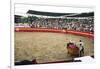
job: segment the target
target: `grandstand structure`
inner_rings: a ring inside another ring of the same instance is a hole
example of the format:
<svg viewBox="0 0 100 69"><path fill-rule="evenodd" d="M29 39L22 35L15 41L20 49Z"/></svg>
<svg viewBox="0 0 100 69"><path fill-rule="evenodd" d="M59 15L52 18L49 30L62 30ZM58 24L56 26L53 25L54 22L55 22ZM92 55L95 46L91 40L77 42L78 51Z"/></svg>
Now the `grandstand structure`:
<svg viewBox="0 0 100 69"><path fill-rule="evenodd" d="M28 10L26 14L29 16L27 17L26 17L15 15L15 26L27 27L36 28L41 28L56 29L54 28L59 29L72 30L77 31L88 32L92 32L93 34L94 30L94 12L80 13L60 13L50 12L36 11L32 10Z"/></svg>

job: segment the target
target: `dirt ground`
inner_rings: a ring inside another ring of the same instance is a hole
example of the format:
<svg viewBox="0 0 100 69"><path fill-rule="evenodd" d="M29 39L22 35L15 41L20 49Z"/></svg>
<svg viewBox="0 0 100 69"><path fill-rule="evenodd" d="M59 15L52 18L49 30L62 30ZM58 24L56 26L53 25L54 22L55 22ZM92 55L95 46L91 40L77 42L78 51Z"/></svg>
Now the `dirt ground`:
<svg viewBox="0 0 100 69"><path fill-rule="evenodd" d="M89 38L80 36L78 36L70 34L53 33L39 32L15 32L15 50L14 48L15 52L15 61L27 60L31 60L36 59L38 63L52 62L57 61L62 61L71 59L74 57L71 57L71 56L67 54L67 51L66 46L69 41L72 40L79 46L78 43L80 39L84 42L84 49L85 49L84 51L85 55L84 53L85 57L87 55L93 55L94 53L94 49L93 40Z"/></svg>

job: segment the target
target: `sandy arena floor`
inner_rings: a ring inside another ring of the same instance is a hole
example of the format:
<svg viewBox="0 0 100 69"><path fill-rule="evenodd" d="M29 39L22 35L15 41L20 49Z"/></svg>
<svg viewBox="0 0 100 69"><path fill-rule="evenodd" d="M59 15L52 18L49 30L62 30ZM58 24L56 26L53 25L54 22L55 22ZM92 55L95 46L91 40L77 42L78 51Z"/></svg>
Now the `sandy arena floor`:
<svg viewBox="0 0 100 69"><path fill-rule="evenodd" d="M78 36L69 34L53 33L36 32L35 32L15 32L15 61L27 60L31 60L36 59L38 63L51 62L58 61L62 61L72 59L72 57L67 54L66 44L70 41L68 40L73 40L78 46L78 43L80 39L83 40L84 44L85 51L85 55L93 55L94 51L93 40L86 37Z"/></svg>

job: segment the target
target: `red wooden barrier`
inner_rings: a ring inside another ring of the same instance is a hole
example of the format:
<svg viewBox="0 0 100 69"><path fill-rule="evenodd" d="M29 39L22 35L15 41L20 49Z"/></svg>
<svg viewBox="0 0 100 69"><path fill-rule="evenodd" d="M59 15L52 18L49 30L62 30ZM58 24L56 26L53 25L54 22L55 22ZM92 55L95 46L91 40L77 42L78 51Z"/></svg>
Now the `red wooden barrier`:
<svg viewBox="0 0 100 69"><path fill-rule="evenodd" d="M90 37L94 38L94 34L87 32L83 32L75 31L67 30L57 29L53 29L41 28L32 28L26 27L28 28L22 27L16 27L15 30L15 32L50 32L59 33L72 34L83 36Z"/></svg>

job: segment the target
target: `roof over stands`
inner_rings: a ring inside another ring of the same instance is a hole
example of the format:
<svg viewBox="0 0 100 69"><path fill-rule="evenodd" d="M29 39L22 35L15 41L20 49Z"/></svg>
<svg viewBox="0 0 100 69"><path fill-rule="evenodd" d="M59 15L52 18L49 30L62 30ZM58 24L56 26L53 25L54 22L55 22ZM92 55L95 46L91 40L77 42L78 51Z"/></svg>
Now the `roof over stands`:
<svg viewBox="0 0 100 69"><path fill-rule="evenodd" d="M33 10L29 10L28 9L27 14L38 15L47 16L60 17L58 16L70 17L87 17L94 16L94 12L82 13L61 13L49 12L37 11Z"/></svg>
<svg viewBox="0 0 100 69"><path fill-rule="evenodd" d="M58 13L50 12L46 12L38 11L30 10L26 13L31 14L39 15L50 16L61 16L74 14L76 13Z"/></svg>
<svg viewBox="0 0 100 69"><path fill-rule="evenodd" d="M94 12L91 12L87 13L82 13L80 14L67 16L68 17L89 17L94 16Z"/></svg>

